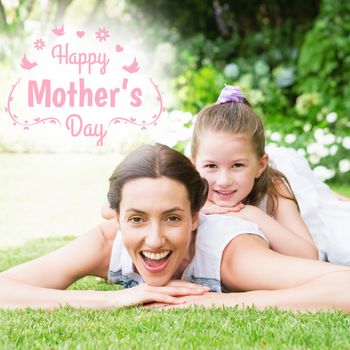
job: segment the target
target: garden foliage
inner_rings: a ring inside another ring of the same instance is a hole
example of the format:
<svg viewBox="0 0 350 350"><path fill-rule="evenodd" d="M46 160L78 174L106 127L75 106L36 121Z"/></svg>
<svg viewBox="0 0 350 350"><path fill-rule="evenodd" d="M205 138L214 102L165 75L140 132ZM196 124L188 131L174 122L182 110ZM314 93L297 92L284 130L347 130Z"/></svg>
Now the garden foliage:
<svg viewBox="0 0 350 350"><path fill-rule="evenodd" d="M166 71L172 76L172 85L178 99L178 104L174 108L195 114L203 107L215 101L224 83L240 86L250 102L266 123L268 142L297 149L308 158L312 166L323 179L331 179L337 182L349 182L350 164L349 154L350 144L350 85L348 80L350 65L350 3L346 2L328 0L307 2L295 1L287 4L283 1L261 1L251 2L245 7L241 1L229 2L212 1L207 3L208 11L204 17L208 25L205 27L200 19L191 23L182 11L168 13L163 1L158 0L157 18L163 15L164 25L176 28L176 35L169 34L168 39L177 49L176 61ZM152 13L152 7L141 1L131 1L143 10ZM193 13L199 16L202 8L198 1L192 1ZM177 148L182 149L184 143L180 142ZM211 15L211 21L205 16ZM184 3L178 7L189 5Z"/></svg>

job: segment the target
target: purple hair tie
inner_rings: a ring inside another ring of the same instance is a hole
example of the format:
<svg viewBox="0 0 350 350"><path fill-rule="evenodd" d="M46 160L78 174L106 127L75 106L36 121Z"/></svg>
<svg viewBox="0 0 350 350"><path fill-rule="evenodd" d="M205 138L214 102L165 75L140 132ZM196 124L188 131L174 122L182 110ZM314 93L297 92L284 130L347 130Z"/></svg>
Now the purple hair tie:
<svg viewBox="0 0 350 350"><path fill-rule="evenodd" d="M244 102L244 97L241 92L239 87L237 86L225 85L220 94L216 103L217 104L221 104L229 102L233 102L242 103Z"/></svg>

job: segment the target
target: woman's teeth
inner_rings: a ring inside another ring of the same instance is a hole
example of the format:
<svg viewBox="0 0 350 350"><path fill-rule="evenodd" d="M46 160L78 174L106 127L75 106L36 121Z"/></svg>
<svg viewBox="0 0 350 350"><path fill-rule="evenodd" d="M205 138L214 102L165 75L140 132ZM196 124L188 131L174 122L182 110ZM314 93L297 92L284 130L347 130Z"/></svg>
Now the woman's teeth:
<svg viewBox="0 0 350 350"><path fill-rule="evenodd" d="M142 253L144 257L148 258L149 259L156 260L160 260L166 257L170 254L170 251L164 251L160 253L155 253L144 251Z"/></svg>

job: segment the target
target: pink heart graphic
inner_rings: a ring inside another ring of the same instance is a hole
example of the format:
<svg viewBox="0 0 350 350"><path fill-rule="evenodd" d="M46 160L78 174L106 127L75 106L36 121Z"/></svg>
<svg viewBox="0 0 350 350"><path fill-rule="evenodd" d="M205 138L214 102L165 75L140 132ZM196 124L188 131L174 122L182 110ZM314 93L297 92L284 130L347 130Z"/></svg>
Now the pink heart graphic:
<svg viewBox="0 0 350 350"><path fill-rule="evenodd" d="M117 44L115 47L116 52L122 52L123 51L123 47L121 45Z"/></svg>
<svg viewBox="0 0 350 350"><path fill-rule="evenodd" d="M77 31L76 34L79 38L81 38L85 35L85 31Z"/></svg>

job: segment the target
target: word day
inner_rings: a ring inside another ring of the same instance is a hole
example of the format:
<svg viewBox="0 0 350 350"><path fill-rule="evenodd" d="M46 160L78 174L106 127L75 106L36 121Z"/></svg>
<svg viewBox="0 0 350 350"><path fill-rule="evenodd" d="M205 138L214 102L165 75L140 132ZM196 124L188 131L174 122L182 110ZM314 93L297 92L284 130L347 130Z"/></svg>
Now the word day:
<svg viewBox="0 0 350 350"><path fill-rule="evenodd" d="M65 125L67 129L73 137L83 136L88 137L98 137L97 146L103 146L103 140L107 134L107 130L104 130L104 127L102 123L97 124L87 123L85 126L83 120L80 115L76 114L72 114L67 117Z"/></svg>
<svg viewBox="0 0 350 350"><path fill-rule="evenodd" d="M69 44L67 43L64 45L59 44L52 47L51 54L54 59L57 59L59 64L74 65L78 65L79 74L83 73L82 72L82 68L86 65L88 74L91 74L93 66L97 65L97 70L99 67L99 74L106 74L106 68L110 60L107 57L107 53L99 53L91 52L87 53L83 52L69 52Z"/></svg>

